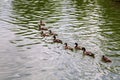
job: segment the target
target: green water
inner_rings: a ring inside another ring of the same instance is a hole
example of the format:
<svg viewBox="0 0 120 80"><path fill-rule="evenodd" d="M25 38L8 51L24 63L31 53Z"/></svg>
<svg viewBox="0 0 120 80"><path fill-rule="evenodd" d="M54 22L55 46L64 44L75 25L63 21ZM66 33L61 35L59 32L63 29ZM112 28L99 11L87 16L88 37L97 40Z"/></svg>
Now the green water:
<svg viewBox="0 0 120 80"><path fill-rule="evenodd" d="M120 3L112 0L0 0L0 28L1 26L0 33L0 40L1 38L0 45L0 80L120 80L120 62L119 64L120 58L120 18ZM64 44L56 44L52 43L52 36L44 38L40 36L40 31L38 31L38 23L40 19L46 22L46 27L58 34L58 38L62 40L65 44L66 41L70 46L74 47L75 42L79 43L80 46L84 46L88 50L95 54L95 60L90 57L82 55L82 51L74 51L72 52L68 50L64 50ZM101 61L102 54L108 56L112 61L112 63L105 63Z"/></svg>

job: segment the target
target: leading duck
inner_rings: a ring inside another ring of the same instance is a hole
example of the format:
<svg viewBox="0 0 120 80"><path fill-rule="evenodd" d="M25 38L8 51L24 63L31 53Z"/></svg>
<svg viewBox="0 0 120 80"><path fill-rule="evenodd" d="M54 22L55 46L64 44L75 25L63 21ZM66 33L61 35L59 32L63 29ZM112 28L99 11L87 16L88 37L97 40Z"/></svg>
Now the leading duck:
<svg viewBox="0 0 120 80"><path fill-rule="evenodd" d="M45 22L44 24L42 20L40 20L39 29L40 30L47 30L49 29L45 27Z"/></svg>
<svg viewBox="0 0 120 80"><path fill-rule="evenodd" d="M40 25L43 26L45 26L45 21L44 23L41 19L40 21Z"/></svg>

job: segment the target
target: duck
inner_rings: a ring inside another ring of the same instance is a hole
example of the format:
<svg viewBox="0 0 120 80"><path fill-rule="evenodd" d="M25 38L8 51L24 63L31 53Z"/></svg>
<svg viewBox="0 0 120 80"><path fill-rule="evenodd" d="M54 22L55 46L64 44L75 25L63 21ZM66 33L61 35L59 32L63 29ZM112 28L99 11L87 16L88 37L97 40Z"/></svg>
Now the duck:
<svg viewBox="0 0 120 80"><path fill-rule="evenodd" d="M87 52L85 47L82 47L83 53L85 55L91 56L91 57L95 58L95 54L91 53L93 52L88 51Z"/></svg>
<svg viewBox="0 0 120 80"><path fill-rule="evenodd" d="M40 24L41 26L45 26L45 23L41 20L40 19Z"/></svg>
<svg viewBox="0 0 120 80"><path fill-rule="evenodd" d="M54 38L53 41L55 43L61 43L62 44L63 43L62 40L58 39L57 40L55 35L52 37Z"/></svg>
<svg viewBox="0 0 120 80"><path fill-rule="evenodd" d="M48 28L42 27L44 26L39 25L39 30L48 30Z"/></svg>
<svg viewBox="0 0 120 80"><path fill-rule="evenodd" d="M58 34L54 33L50 30L49 29L49 34L52 35L58 36Z"/></svg>
<svg viewBox="0 0 120 80"><path fill-rule="evenodd" d="M65 51L67 49L73 51L73 48L67 45L69 44L65 43L64 42L65 47L64 45Z"/></svg>
<svg viewBox="0 0 120 80"><path fill-rule="evenodd" d="M112 60L111 60L107 57L104 55L102 57L102 61L107 62L112 62Z"/></svg>
<svg viewBox="0 0 120 80"><path fill-rule="evenodd" d="M49 34L45 34L42 30L41 33L42 38L43 37L50 36Z"/></svg>
<svg viewBox="0 0 120 80"><path fill-rule="evenodd" d="M75 48L74 46L75 50L82 50L82 47L77 45L79 44L77 43L75 43Z"/></svg>

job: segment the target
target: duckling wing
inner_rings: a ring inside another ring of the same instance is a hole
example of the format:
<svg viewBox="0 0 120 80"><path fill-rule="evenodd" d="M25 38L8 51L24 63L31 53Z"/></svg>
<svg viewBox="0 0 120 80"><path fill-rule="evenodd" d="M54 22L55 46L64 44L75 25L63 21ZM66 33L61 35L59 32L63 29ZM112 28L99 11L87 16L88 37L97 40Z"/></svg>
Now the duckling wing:
<svg viewBox="0 0 120 80"><path fill-rule="evenodd" d="M91 52L87 51L86 52L85 51L86 55L91 55Z"/></svg>

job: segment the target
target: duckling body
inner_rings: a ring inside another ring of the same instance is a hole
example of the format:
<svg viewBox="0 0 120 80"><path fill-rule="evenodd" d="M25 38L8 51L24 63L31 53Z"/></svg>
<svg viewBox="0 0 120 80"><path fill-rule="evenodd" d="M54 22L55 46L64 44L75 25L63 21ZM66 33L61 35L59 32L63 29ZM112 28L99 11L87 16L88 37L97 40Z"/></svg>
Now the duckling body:
<svg viewBox="0 0 120 80"><path fill-rule="evenodd" d="M51 30L49 30L49 34L52 35L58 36L55 32L54 34Z"/></svg>
<svg viewBox="0 0 120 80"><path fill-rule="evenodd" d="M86 55L91 56L91 57L95 58L95 56L92 52L88 51L86 51L86 50L83 46L82 51L83 49L83 54Z"/></svg>
<svg viewBox="0 0 120 80"><path fill-rule="evenodd" d="M82 50L82 47L77 45L79 44L77 43L75 43L75 48L74 46L75 50Z"/></svg>
<svg viewBox="0 0 120 80"><path fill-rule="evenodd" d="M44 37L51 36L49 34L45 34L42 30L41 32L41 36Z"/></svg>
<svg viewBox="0 0 120 80"><path fill-rule="evenodd" d="M39 26L39 30L48 30L48 29L40 25Z"/></svg>
<svg viewBox="0 0 120 80"><path fill-rule="evenodd" d="M57 40L55 35L54 34L53 39L54 37L53 42L57 43L61 43L62 45L62 40L58 39Z"/></svg>
<svg viewBox="0 0 120 80"><path fill-rule="evenodd" d="M66 42L64 47L66 51L66 49L73 51L73 48L69 46L68 45Z"/></svg>
<svg viewBox="0 0 120 80"><path fill-rule="evenodd" d="M109 58L103 55L102 57L102 61L107 62L112 62Z"/></svg>

